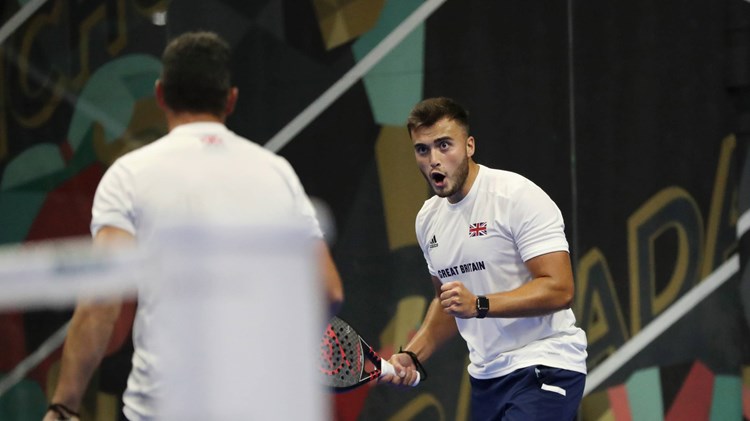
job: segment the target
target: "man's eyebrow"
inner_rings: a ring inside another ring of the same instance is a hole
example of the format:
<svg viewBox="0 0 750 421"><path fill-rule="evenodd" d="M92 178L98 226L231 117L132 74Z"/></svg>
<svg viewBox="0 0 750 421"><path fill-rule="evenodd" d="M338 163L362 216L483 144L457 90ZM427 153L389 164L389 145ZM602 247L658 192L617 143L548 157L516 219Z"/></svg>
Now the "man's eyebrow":
<svg viewBox="0 0 750 421"><path fill-rule="evenodd" d="M433 140L432 143L438 143L444 141L452 141L453 139L452 137L448 136L443 136Z"/></svg>
<svg viewBox="0 0 750 421"><path fill-rule="evenodd" d="M415 147L420 146L424 146L428 144L435 144L439 143L443 141L453 141L454 139L450 136L441 136L441 137L430 140L421 141L417 141L414 145Z"/></svg>

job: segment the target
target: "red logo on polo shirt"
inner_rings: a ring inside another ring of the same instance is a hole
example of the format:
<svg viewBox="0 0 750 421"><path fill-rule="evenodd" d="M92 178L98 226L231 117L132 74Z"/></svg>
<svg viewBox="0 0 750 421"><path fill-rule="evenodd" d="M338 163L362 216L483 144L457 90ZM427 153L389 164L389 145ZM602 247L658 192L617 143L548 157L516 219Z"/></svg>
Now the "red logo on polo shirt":
<svg viewBox="0 0 750 421"><path fill-rule="evenodd" d="M220 136L216 135L206 135L201 138L201 142L208 144L220 144L222 140Z"/></svg>

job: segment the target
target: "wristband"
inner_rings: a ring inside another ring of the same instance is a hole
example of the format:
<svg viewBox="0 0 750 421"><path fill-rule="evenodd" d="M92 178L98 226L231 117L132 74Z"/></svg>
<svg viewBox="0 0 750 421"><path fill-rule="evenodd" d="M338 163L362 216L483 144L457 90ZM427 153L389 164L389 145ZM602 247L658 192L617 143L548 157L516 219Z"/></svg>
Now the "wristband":
<svg viewBox="0 0 750 421"><path fill-rule="evenodd" d="M426 380L428 376L426 371L423 366L418 359L415 353L411 351L404 350L400 346L398 353L404 353L408 355L412 360L414 364L417 369L421 374L421 378L420 382Z"/></svg>
<svg viewBox="0 0 750 421"><path fill-rule="evenodd" d="M47 407L48 411L52 411L56 413L58 417L57 420L69 420L73 417L80 417L80 414L76 412L64 405L60 403L52 403Z"/></svg>

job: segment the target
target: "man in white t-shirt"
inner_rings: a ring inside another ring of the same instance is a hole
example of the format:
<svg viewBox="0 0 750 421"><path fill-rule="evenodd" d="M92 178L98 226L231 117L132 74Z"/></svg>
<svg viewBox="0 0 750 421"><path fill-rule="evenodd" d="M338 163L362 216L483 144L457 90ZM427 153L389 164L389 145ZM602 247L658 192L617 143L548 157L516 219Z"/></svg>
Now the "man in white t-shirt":
<svg viewBox="0 0 750 421"><path fill-rule="evenodd" d="M468 112L449 98L431 98L418 103L409 115L408 124L418 166L436 194L425 202L416 219L416 235L431 274L435 293L422 325L411 341L390 359L398 375L385 377L382 381L398 384L413 384L422 362L458 331L469 348L472 420L572 420L576 416L585 384L587 347L585 332L577 327L570 306L574 296L574 283L562 216L557 206L543 190L522 175L478 165L472 158L475 151L475 139L469 135Z"/></svg>
<svg viewBox="0 0 750 421"><path fill-rule="evenodd" d="M239 90L230 83L230 46L213 32L194 32L181 35L170 42L164 51L162 75L156 85L156 96L165 113L170 131L168 135L120 158L108 169L97 188L92 213L91 231L97 246L148 241L155 231L177 220L227 224L258 224L283 220L305 227L316 244L324 291L330 314L335 314L343 299L342 285L311 204L295 172L286 160L228 130L223 122L234 109ZM75 419L89 380L104 355L110 336L121 309L121 302L90 302L78 304L74 313L63 350L60 378L45 420ZM154 351L153 317L158 300L153 291L139 290L138 305L133 330L133 366L123 398L125 415L131 421L154 419L154 397L159 395L158 358Z"/></svg>

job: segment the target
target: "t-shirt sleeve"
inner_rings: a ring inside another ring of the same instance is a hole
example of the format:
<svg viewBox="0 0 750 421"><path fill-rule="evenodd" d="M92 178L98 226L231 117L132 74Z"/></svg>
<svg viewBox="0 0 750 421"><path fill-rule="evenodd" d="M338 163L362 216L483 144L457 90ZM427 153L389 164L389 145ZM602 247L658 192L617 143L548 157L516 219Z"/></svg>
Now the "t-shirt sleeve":
<svg viewBox="0 0 750 421"><path fill-rule="evenodd" d="M110 226L124 230L135 236L135 212L132 192L133 188L131 174L118 160L106 171L97 188L94 199L92 210L92 218L90 228L93 237L103 226Z"/></svg>
<svg viewBox="0 0 750 421"><path fill-rule="evenodd" d="M532 258L540 255L556 251L568 251L568 243L565 235L563 217L558 207L544 191L530 181L527 186L517 192L511 206L510 221L517 247L523 261L527 261Z"/></svg>
<svg viewBox="0 0 750 421"><path fill-rule="evenodd" d="M418 214L415 220L415 231L417 239L418 244L422 251L429 273L433 276L438 276L437 273L433 267L431 261L429 254L427 252L428 249L425 243L425 227L426 223L425 208L424 205Z"/></svg>

